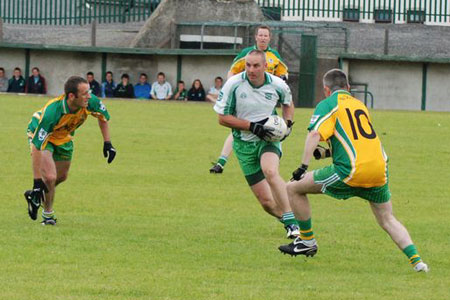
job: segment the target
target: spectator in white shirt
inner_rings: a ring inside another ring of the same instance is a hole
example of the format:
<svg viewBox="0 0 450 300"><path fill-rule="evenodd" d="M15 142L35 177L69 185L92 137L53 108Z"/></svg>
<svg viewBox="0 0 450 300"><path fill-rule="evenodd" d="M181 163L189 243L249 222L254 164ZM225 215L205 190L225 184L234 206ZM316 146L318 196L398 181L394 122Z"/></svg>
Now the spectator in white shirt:
<svg viewBox="0 0 450 300"><path fill-rule="evenodd" d="M208 93L206 97L206 100L210 102L215 103L217 100L218 96L223 84L223 78L219 76L215 78L215 85L209 89Z"/></svg>
<svg viewBox="0 0 450 300"><path fill-rule="evenodd" d="M163 100L167 100L171 98L172 96L172 88L170 84L171 83L166 82L165 78L165 74L163 72L159 72L157 76L157 81L152 84L151 97L152 99Z"/></svg>

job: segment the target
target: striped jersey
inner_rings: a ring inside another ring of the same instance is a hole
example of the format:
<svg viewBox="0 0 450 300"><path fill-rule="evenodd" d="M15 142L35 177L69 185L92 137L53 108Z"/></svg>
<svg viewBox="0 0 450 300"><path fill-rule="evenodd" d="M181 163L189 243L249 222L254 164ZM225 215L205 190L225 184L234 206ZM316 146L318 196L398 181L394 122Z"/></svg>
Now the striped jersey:
<svg viewBox="0 0 450 300"><path fill-rule="evenodd" d="M284 63L281 58L280 54L274 49L269 47L265 50L267 66L266 72L274 75L279 77L283 76L287 76L288 72L288 67ZM233 74L237 74L245 71L245 57L249 52L253 50L257 50L256 44L255 46L249 47L242 50L235 58L230 69Z"/></svg>
<svg viewBox="0 0 450 300"><path fill-rule="evenodd" d="M251 122L256 122L264 119L271 115L276 114L276 107L277 103L284 105L290 105L292 100L291 91L287 84L280 78L265 72L265 81L263 85L259 87L254 87L247 77L246 71L229 78L221 90L214 108L217 113L223 115L232 115L240 119L247 120ZM248 131L242 131L233 129L233 137L245 141L260 141L259 137Z"/></svg>
<svg viewBox="0 0 450 300"><path fill-rule="evenodd" d="M354 98L346 91L340 90L335 92L327 98L318 104L311 119L308 130L315 130L319 132L322 140L331 142L333 163L336 171L343 182L354 187L363 187L365 188L382 186L387 183L387 157L385 153L380 140L372 126L368 110L362 102Z"/></svg>
<svg viewBox="0 0 450 300"><path fill-rule="evenodd" d="M31 141L38 150L44 150L48 142L58 146L63 144L72 140L75 130L84 123L89 114L103 121L108 121L110 117L108 112L101 100L94 95L89 99L87 108L81 108L75 112L70 112L65 94L58 97L47 102L45 106L40 110L34 113L28 127L28 134Z"/></svg>

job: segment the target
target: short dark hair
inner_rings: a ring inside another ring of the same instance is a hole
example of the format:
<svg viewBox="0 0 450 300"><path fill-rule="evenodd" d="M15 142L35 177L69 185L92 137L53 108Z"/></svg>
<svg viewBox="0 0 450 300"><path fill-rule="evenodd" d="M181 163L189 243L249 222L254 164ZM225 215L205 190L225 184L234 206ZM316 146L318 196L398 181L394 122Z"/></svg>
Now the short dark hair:
<svg viewBox="0 0 450 300"><path fill-rule="evenodd" d="M348 85L349 85L346 73L343 71L339 69L332 69L325 73L323 77L323 85L327 87L333 92L340 89L347 89Z"/></svg>
<svg viewBox="0 0 450 300"><path fill-rule="evenodd" d="M110 71L108 71L104 74L106 75L107 74L111 74L112 77L113 75L114 74Z"/></svg>
<svg viewBox="0 0 450 300"><path fill-rule="evenodd" d="M260 25L256 27L254 33L255 37L257 35L259 30L261 29L265 29L269 31L269 35L271 35L271 30L269 26L265 25Z"/></svg>
<svg viewBox="0 0 450 300"><path fill-rule="evenodd" d="M143 76L145 76L147 79L148 77L146 73L142 73L141 72L140 77Z"/></svg>
<svg viewBox="0 0 450 300"><path fill-rule="evenodd" d="M0 67L0 71L6 72L4 71L6 70L2 67Z"/></svg>
<svg viewBox="0 0 450 300"><path fill-rule="evenodd" d="M17 67L13 70L16 71L16 70L21 72L21 69L18 67Z"/></svg>
<svg viewBox="0 0 450 300"><path fill-rule="evenodd" d="M182 80L180 80L179 79L178 84L180 83L184 84L186 83Z"/></svg>
<svg viewBox="0 0 450 300"><path fill-rule="evenodd" d="M89 76L89 75L94 76L94 73L90 71L89 73L88 71L86 75Z"/></svg>
<svg viewBox="0 0 450 300"><path fill-rule="evenodd" d="M33 66L32 71L35 70L39 72L40 72L39 68L38 67L34 67Z"/></svg>
<svg viewBox="0 0 450 300"><path fill-rule="evenodd" d="M78 94L78 87L81 83L85 83L88 84L88 81L85 79L79 76L71 76L66 82L64 86L64 91L66 96L67 96L71 93L73 93L76 97Z"/></svg>
<svg viewBox="0 0 450 300"><path fill-rule="evenodd" d="M122 74L121 79L125 78L129 79L130 78L128 74L127 73L123 73L125 74Z"/></svg>
<svg viewBox="0 0 450 300"><path fill-rule="evenodd" d="M158 76L163 75L161 76L165 77L165 74L162 72L160 72L156 75Z"/></svg>
<svg viewBox="0 0 450 300"><path fill-rule="evenodd" d="M222 81L223 81L223 78L219 76L215 78L215 80L219 80L218 79Z"/></svg>

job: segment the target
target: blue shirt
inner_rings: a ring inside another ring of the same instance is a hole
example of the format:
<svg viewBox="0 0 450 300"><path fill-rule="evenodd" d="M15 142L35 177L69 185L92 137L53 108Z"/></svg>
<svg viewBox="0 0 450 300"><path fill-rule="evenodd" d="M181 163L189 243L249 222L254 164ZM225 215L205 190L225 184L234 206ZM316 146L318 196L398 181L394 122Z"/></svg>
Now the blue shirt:
<svg viewBox="0 0 450 300"><path fill-rule="evenodd" d="M140 84L142 83L137 83L134 88L135 97L137 98L144 99L150 99L151 85L148 83Z"/></svg>

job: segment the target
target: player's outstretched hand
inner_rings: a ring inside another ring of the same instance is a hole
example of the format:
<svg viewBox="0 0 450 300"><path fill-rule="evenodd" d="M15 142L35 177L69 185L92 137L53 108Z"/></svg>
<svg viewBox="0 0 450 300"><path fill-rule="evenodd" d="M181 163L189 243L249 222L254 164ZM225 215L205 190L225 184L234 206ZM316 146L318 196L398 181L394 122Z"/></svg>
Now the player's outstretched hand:
<svg viewBox="0 0 450 300"><path fill-rule="evenodd" d="M303 164L293 172L292 175L291 181L297 181L301 179L305 174L308 168L308 165Z"/></svg>
<svg viewBox="0 0 450 300"><path fill-rule="evenodd" d="M249 130L254 134L263 140L269 140L273 135L272 131L275 129L262 125L269 119L267 118L257 122L251 122L250 125Z"/></svg>
<svg viewBox="0 0 450 300"><path fill-rule="evenodd" d="M281 142L283 141L291 134L293 125L296 123L291 120L287 120L286 123L287 127L287 131L285 135L280 141Z"/></svg>
<svg viewBox="0 0 450 300"><path fill-rule="evenodd" d="M319 144L315 150L314 149L313 156L314 156L316 160L323 159L329 157L331 157L331 150L324 147L320 145Z"/></svg>
<svg viewBox="0 0 450 300"><path fill-rule="evenodd" d="M112 145L110 141L105 141L104 143L103 150L103 154L105 158L108 157L108 158L107 162L110 163L113 161L116 155L116 150Z"/></svg>

